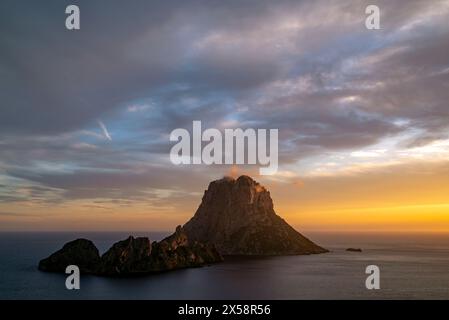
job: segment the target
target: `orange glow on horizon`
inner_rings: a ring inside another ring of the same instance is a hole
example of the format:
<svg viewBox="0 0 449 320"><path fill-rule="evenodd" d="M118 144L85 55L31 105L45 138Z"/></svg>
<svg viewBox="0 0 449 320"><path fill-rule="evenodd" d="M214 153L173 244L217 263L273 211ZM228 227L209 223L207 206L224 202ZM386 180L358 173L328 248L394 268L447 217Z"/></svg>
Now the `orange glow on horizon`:
<svg viewBox="0 0 449 320"><path fill-rule="evenodd" d="M328 177L275 179L260 176L254 178L269 190L274 203L276 213L301 232L316 231L360 231L425 232L449 232L449 167L444 163L425 169L400 167L366 174ZM27 230L82 231L170 231L188 221L193 215L200 203L203 191L192 193L183 200L170 201L170 194L164 195L165 203L131 202L127 206L101 200L101 206L91 199L70 201L52 204L24 202L6 203L1 206L2 212L9 213L0 215L0 230L5 231ZM235 173L244 174L243 169L235 167L230 171Z"/></svg>

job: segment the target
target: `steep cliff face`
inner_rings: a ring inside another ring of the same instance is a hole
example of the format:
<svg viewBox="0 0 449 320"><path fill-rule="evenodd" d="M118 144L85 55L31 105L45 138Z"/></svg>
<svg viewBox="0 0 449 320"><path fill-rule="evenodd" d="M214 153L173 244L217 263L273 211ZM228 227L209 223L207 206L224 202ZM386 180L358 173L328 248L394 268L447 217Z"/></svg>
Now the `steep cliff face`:
<svg viewBox="0 0 449 320"><path fill-rule="evenodd" d="M224 255L290 255L323 253L328 251L303 236L289 225L275 213L270 193L265 188L248 176L242 176L235 180L228 177L211 182L203 197L202 201L193 218L183 226L189 239L214 244L220 253Z"/></svg>

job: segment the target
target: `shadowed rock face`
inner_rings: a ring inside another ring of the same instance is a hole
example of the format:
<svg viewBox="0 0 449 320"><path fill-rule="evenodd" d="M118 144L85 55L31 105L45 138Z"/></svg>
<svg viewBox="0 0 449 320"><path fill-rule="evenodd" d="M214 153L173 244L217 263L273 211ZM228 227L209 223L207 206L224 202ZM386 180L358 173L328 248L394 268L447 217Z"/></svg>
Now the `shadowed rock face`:
<svg viewBox="0 0 449 320"><path fill-rule="evenodd" d="M126 274L150 272L151 243L149 239L145 237L141 237L135 238L131 236L125 240L117 242L106 252L102 255L98 273L102 275Z"/></svg>
<svg viewBox="0 0 449 320"><path fill-rule="evenodd" d="M98 273L101 275L113 276L132 275L166 271L183 268L204 266L204 265L222 261L223 259L213 245L199 243L195 241L190 243L185 233L180 226L173 235L159 242L154 242L151 244L149 238L136 238L130 237L113 245L101 258L101 266Z"/></svg>
<svg viewBox="0 0 449 320"><path fill-rule="evenodd" d="M43 271L54 272L65 272L67 266L72 265L77 265L82 273L94 273L96 272L100 262L100 256L98 250L91 240L84 239L79 239L66 243L63 248L49 256L49 257L40 261L39 265L39 269Z"/></svg>
<svg viewBox="0 0 449 320"><path fill-rule="evenodd" d="M190 240L213 243L222 255L290 255L323 253L328 251L315 244L300 234L275 213L272 200L269 193L265 188L248 176L242 176L235 180L228 177L211 182L203 197L202 201L193 218L182 227Z"/></svg>
<svg viewBox="0 0 449 320"><path fill-rule="evenodd" d="M152 266L154 270L170 270L175 268L180 265L183 267L193 267L223 261L222 257L213 244L206 244L195 241L190 241L182 228L178 226L175 233L160 242L153 245Z"/></svg>

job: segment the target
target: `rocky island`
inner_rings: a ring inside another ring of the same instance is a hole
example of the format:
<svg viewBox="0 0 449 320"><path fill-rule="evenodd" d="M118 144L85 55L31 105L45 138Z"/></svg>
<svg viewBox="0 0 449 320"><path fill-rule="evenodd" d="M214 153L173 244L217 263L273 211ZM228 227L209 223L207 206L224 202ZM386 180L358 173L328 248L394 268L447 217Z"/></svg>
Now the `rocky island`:
<svg viewBox="0 0 449 320"><path fill-rule="evenodd" d="M346 251L351 252L362 252L362 249L360 248L347 248Z"/></svg>
<svg viewBox="0 0 449 320"><path fill-rule="evenodd" d="M64 245L64 247L47 258L40 261L39 266L40 271L55 272L64 272L67 265L77 265L82 273L93 274L104 276L129 276L153 273L191 267L198 267L209 264L222 261L222 257L213 245L200 243L196 241L189 241L184 231L179 225L174 234L159 242L151 242L148 238L144 237L135 238L131 236L124 240L116 243L100 257L98 250L90 240L84 239L78 239Z"/></svg>
<svg viewBox="0 0 449 320"><path fill-rule="evenodd" d="M202 202L192 219L183 226L189 238L199 241L206 241L215 245L220 253L224 255L296 255L324 253L328 251L309 240L294 229L288 223L275 213L272 200L269 191L250 177L244 175L236 179L227 177L211 182L203 197Z"/></svg>
<svg viewBox="0 0 449 320"><path fill-rule="evenodd" d="M124 240L116 243L101 256L92 241L85 239L78 239L65 244L61 249L39 263L39 270L50 272L64 272L67 265L77 265L82 273L94 274L104 276L127 276L147 274L191 267L197 267L222 261L225 255L299 255L324 253L328 251L309 240L294 229L284 220L275 213L270 193L265 188L248 176L242 176L237 179L227 177L210 183L194 216L183 226L178 226L174 234L158 242L142 237L135 238L131 236Z"/></svg>

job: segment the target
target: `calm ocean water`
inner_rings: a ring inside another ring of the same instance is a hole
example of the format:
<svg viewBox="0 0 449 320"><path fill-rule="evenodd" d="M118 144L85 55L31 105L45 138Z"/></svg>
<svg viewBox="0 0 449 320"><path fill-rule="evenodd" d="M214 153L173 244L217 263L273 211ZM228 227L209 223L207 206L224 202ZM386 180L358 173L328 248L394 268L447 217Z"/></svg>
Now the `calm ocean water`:
<svg viewBox="0 0 449 320"><path fill-rule="evenodd" d="M331 250L328 254L319 255L254 258L229 258L223 263L201 268L188 269L144 277L125 279L112 279L90 276L81 276L81 289L69 291L65 287L65 275L44 273L37 270L38 261L60 248L65 242L81 237L92 239L102 253L115 242L124 239L129 234L119 233L0 233L0 299L449 299L449 236L401 235L394 236L334 234L307 234L311 239ZM379 265L381 272L381 289L368 291L365 287L365 267L370 264ZM134 235L147 236L154 240L162 239L166 234L158 233L134 233ZM363 253L345 252L347 247L362 247Z"/></svg>

